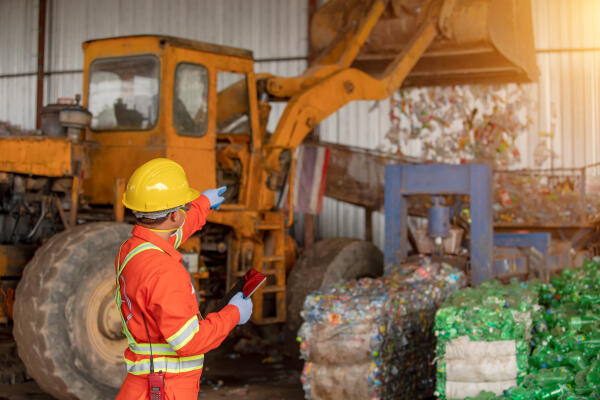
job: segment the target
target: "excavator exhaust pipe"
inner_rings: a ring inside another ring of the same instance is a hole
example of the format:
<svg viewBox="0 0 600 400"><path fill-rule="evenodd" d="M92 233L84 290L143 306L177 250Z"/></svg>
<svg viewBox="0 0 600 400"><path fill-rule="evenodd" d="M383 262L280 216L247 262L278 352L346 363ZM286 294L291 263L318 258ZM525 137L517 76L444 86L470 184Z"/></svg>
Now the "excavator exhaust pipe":
<svg viewBox="0 0 600 400"><path fill-rule="evenodd" d="M351 66L374 76L380 75L394 58L404 49L426 18L436 15L438 35L405 79L402 86L437 86L467 84L490 84L514 82L522 83L536 81L539 74L536 64L530 2L521 0L389 0L382 16L377 22ZM319 51L327 49L342 35L360 25L371 7L372 1L356 0L330 0L318 9L312 20L311 37L313 48Z"/></svg>

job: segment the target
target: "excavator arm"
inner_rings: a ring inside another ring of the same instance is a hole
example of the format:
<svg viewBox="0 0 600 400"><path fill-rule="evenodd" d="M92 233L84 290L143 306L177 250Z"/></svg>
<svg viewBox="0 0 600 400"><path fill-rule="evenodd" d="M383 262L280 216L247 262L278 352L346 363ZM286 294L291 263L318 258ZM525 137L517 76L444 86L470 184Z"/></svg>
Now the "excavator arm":
<svg viewBox="0 0 600 400"><path fill-rule="evenodd" d="M480 83L532 82L538 73L535 63L530 4L519 0L370 0L331 0L320 9L313 21L313 32L317 32L313 39L321 53L308 69L300 76L288 78L270 77L266 79L265 90L270 96L287 101L287 105L270 140L264 147L264 162L267 170L273 172L280 168L279 155L282 150L294 150L316 125L351 101L358 100L380 100L388 97L403 84L423 86Z"/></svg>
<svg viewBox="0 0 600 400"><path fill-rule="evenodd" d="M279 167L279 153L285 149L293 149L299 146L309 132L320 122L350 102L356 100L381 100L390 96L401 84L416 63L438 34L436 18L426 19L403 51L399 53L380 76L374 77L358 69L350 67L354 61L364 43L384 11L388 0L376 0L357 28L342 32L334 42L317 58L313 64L302 76L289 78L274 77L267 80L266 88L269 94L281 98L289 98L288 103L269 142L265 147L265 165L268 171L276 171Z"/></svg>

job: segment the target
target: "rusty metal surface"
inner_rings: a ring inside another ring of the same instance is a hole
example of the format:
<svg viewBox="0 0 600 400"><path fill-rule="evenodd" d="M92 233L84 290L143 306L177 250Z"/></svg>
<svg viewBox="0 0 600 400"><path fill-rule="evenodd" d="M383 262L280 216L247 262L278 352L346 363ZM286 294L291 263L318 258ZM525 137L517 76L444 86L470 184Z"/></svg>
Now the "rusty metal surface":
<svg viewBox="0 0 600 400"><path fill-rule="evenodd" d="M75 162L78 158L77 153L80 157L83 153L79 150L83 145L74 143L65 138L54 138L39 136L0 136L0 171L5 172L57 177L64 176L71 176L77 172L78 167Z"/></svg>
<svg viewBox="0 0 600 400"><path fill-rule="evenodd" d="M306 144L302 146L323 146L329 148L330 155L325 185L325 196L369 209L374 210L382 210L384 203L385 166L392 164L418 164L419 160L408 157L402 157L378 151L326 142L311 144ZM412 214L420 215L416 210Z"/></svg>
<svg viewBox="0 0 600 400"><path fill-rule="evenodd" d="M133 35L131 36L123 36L116 38L120 41L131 41L132 39L148 37L148 38L157 39L163 44L168 44L175 47L180 47L187 48L198 51L243 58L252 60L253 56L252 51L244 49L220 45L194 40L185 39L177 37L165 35L161 36L153 35ZM108 37L106 38L92 39L83 43L84 48L89 44L99 41L103 41L115 39L114 37Z"/></svg>
<svg viewBox="0 0 600 400"><path fill-rule="evenodd" d="M325 187L325 196L357 205L373 209L378 209L382 208L384 201L385 166L390 160L383 154L362 151L345 146L329 144L330 154Z"/></svg>
<svg viewBox="0 0 600 400"><path fill-rule="evenodd" d="M13 277L20 276L26 263L30 260L33 255L35 250L35 246L27 245L0 245L0 276L5 277L11 276Z"/></svg>
<svg viewBox="0 0 600 400"><path fill-rule="evenodd" d="M0 322L6 323L8 319L13 319L13 310L15 291L17 283L17 279L22 275L23 269L27 262L32 258L35 251L35 246L27 245L0 245L0 277L4 278L0 283Z"/></svg>
<svg viewBox="0 0 600 400"><path fill-rule="evenodd" d="M375 26L352 66L373 75L382 72L395 56L406 49L406 44L429 15L437 15L438 36L403 82L403 86L421 86L536 81L539 73L536 65L530 2L515 0L418 0L412 1L394 0L389 2L385 12ZM354 24L364 19L371 2L338 0L330 0L317 11L312 23L312 42L317 50L323 50L334 43L340 32L352 31Z"/></svg>

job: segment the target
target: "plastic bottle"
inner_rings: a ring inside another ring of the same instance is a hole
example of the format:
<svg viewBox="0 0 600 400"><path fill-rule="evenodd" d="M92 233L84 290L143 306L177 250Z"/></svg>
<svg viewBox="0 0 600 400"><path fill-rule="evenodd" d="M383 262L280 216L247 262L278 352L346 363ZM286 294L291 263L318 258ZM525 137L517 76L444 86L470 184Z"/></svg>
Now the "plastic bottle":
<svg viewBox="0 0 600 400"><path fill-rule="evenodd" d="M556 385L563 384L569 384L573 382L574 376L567 368L563 367L557 367L559 368L545 369L541 370L536 373L534 378L537 385L543 388L555 387Z"/></svg>
<svg viewBox="0 0 600 400"><path fill-rule="evenodd" d="M497 398L496 394L492 392L482 391L480 394L475 397L468 397L464 399L466 400L496 400Z"/></svg>
<svg viewBox="0 0 600 400"><path fill-rule="evenodd" d="M570 388L566 385L560 384L547 389L543 389L538 396L538 400L554 400L558 399L563 395L570 392Z"/></svg>
<svg viewBox="0 0 600 400"><path fill-rule="evenodd" d="M570 318L569 323L569 328L576 330L580 330L587 326L599 324L600 320L597 316L587 313L580 316L574 316Z"/></svg>
<svg viewBox="0 0 600 400"><path fill-rule="evenodd" d="M530 364L537 368L541 369L545 369L557 367L563 365L563 358L561 355L557 354L551 349L548 347L537 347L533 352L530 358Z"/></svg>
<svg viewBox="0 0 600 400"><path fill-rule="evenodd" d="M568 393L566 394L565 394L560 397L560 400L589 400L589 398L585 396L581 396L574 393Z"/></svg>
<svg viewBox="0 0 600 400"><path fill-rule="evenodd" d="M530 389L522 387L514 387L505 391L505 397L514 400L536 400L538 391L537 389Z"/></svg>
<svg viewBox="0 0 600 400"><path fill-rule="evenodd" d="M588 387L600 387L600 363L596 362L595 362L585 371L587 371L586 376L586 381L588 385Z"/></svg>
<svg viewBox="0 0 600 400"><path fill-rule="evenodd" d="M587 360L581 352L574 351L562 355L563 361L561 365L570 367L576 372L580 371L587 368L588 364Z"/></svg>

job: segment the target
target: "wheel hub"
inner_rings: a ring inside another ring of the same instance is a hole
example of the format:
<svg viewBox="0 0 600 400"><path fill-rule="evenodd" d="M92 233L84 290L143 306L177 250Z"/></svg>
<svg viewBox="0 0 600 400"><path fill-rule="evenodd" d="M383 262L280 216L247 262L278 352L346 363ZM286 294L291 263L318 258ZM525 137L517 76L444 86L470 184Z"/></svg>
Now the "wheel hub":
<svg viewBox="0 0 600 400"><path fill-rule="evenodd" d="M86 323L89 339L96 353L109 362L116 364L122 363L123 352L127 345L127 341L121 330L121 319L114 298L114 294L116 289L114 279L105 279L98 284L90 296L86 310Z"/></svg>
<svg viewBox="0 0 600 400"><path fill-rule="evenodd" d="M114 298L106 297L100 306L98 317L98 326L101 333L109 339L116 340L124 338L121 328L121 320L118 309L114 300Z"/></svg>

